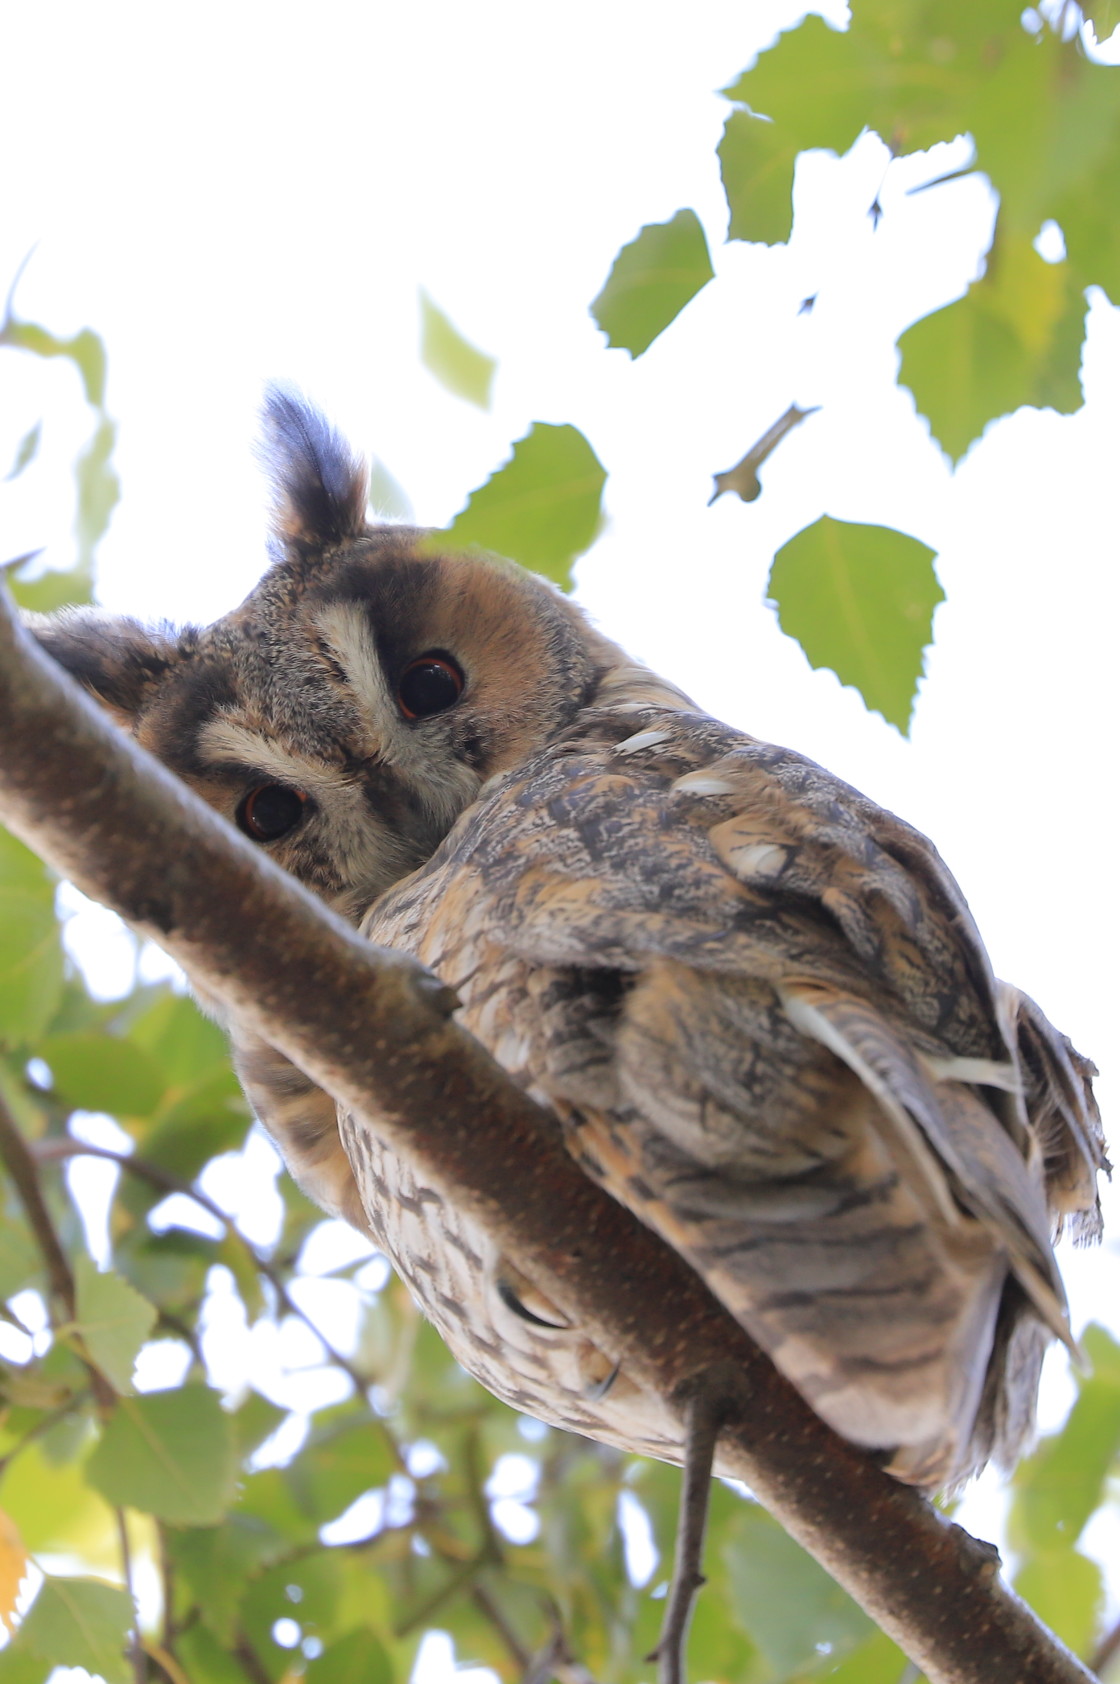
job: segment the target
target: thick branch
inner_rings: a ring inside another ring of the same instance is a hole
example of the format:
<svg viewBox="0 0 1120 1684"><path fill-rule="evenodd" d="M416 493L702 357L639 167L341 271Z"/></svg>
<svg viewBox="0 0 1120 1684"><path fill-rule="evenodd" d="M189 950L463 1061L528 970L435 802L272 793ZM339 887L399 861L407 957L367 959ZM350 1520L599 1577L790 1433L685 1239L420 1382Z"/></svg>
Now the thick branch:
<svg viewBox="0 0 1120 1684"><path fill-rule="evenodd" d="M738 1402L721 1437L722 1459L915 1660L933 1684L1072 1684L1090 1677L998 1579L992 1554L828 1430L676 1254L590 1182L565 1153L553 1125L447 1015L453 1003L412 961L372 949L117 732L0 610L0 815L52 865L162 945L199 981L350 1110L377 1118L377 1132L427 1179L486 1226L513 1264L605 1348L620 1354L630 1375L682 1411L680 1388L707 1370L738 1375Z"/></svg>

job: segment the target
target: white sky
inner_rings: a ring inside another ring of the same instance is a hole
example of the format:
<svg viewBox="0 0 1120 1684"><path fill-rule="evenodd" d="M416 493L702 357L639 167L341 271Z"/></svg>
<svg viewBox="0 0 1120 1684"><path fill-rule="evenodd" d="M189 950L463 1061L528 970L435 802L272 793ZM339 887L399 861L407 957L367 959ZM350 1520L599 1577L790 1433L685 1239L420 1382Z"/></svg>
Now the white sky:
<svg viewBox="0 0 1120 1684"><path fill-rule="evenodd" d="M798 171L796 232L788 249L721 245L727 223L714 152L728 107L716 95L801 8L775 0L545 6L516 0L201 4L186 8L70 2L9 8L0 73L0 290L38 241L17 296L18 313L63 334L91 324L106 340L124 500L101 550L101 599L141 616L209 618L236 604L262 568L265 494L252 455L260 393L272 376L298 383L402 482L421 522L444 523L535 419L580 425L608 469L609 530L578 568L579 596L611 634L731 722L809 753L931 834L967 892L999 972L1027 989L1102 1067L1101 1102L1110 1099L1117 925L1111 874L1117 645L1116 469L1120 312L1094 297L1085 367L1087 407L1069 419L1027 410L992 428L953 476L895 378L894 337L914 318L958 295L978 272L994 202L979 176L908 198L906 189L967 161L964 144L889 166L882 144L866 138L845 161L815 153ZM909 744L784 638L761 598L773 549L820 514L902 526L935 547L946 596ZM639 363L606 349L587 312L621 243L685 205L695 208L707 228L719 277ZM71 460L87 425L69 368L5 354L0 412L0 469L40 413L48 416L43 462L3 492L3 554L47 544L59 566L70 558ZM418 362L418 285L499 365L493 410L485 415L445 393ZM729 467L790 402L823 405L764 469L761 500L705 507L714 471ZM1064 1255L1078 1324L1091 1314L1120 1332L1115 1219L1104 1253ZM885 214L876 232L865 212L877 193ZM1068 1393L1055 1381L1048 1416Z"/></svg>

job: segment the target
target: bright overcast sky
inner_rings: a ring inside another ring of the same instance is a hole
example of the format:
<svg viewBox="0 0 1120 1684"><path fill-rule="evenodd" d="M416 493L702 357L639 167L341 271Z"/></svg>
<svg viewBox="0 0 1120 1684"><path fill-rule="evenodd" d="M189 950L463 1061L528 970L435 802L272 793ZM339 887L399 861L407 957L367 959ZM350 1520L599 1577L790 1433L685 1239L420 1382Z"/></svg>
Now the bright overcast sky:
<svg viewBox="0 0 1120 1684"><path fill-rule="evenodd" d="M865 138L843 162L819 153L802 162L790 247L722 246L727 221L713 152L728 108L716 95L801 9L791 0L533 4L520 0L163 6L71 3L9 7L0 75L0 289L38 242L17 294L17 312L62 334L89 324L105 338L124 499L101 550L101 600L145 617L208 618L234 606L262 569L265 493L251 452L261 391L269 377L296 382L399 480L422 523L444 523L535 420L578 424L608 468L608 531L578 568L578 594L607 631L730 722L809 753L930 833L967 892L999 972L1024 987L1106 1072L1112 1061L1116 916L1110 882L1117 645L1116 482L1120 312L1094 296L1084 376L1089 403L1073 418L1027 410L992 428L953 477L906 394L894 388L894 338L911 320L960 294L978 272L994 208L979 176L912 196L906 190L968 160L965 143L890 165L881 143ZM813 673L762 602L773 549L821 514L900 526L934 546L946 595L909 743L826 673ZM587 312L620 244L690 204L705 222L719 277L638 363L606 349ZM70 369L4 353L0 466L41 412L48 416L44 462L4 491L4 555L47 543L60 566L70 558L71 460L86 424ZM499 364L493 410L486 415L446 394L418 362L419 285ZM729 467L790 402L823 405L767 465L760 501L707 504L712 472ZM1078 1324L1092 1314L1120 1332L1115 1218L1105 1256L1064 1253ZM866 212L877 194L885 215L876 231Z"/></svg>

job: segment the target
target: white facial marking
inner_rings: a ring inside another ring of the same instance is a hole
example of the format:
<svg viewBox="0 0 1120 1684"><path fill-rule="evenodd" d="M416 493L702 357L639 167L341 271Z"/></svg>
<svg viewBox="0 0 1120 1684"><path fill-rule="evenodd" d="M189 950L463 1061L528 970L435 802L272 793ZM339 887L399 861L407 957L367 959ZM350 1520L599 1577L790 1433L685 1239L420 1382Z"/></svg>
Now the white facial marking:
<svg viewBox="0 0 1120 1684"><path fill-rule="evenodd" d="M209 722L200 733L200 746L214 762L237 764L268 780L301 790L315 802L314 830L298 836L307 858L329 864L345 886L328 899L344 916L351 916L414 865L403 842L370 812L361 783L339 768L288 750L261 732L220 717Z"/></svg>
<svg viewBox="0 0 1120 1684"><path fill-rule="evenodd" d="M199 745L209 758L220 763L233 763L260 773L265 777L303 791L319 800L348 787L351 782L342 770L284 747L266 734L219 715L204 726L199 734Z"/></svg>
<svg viewBox="0 0 1120 1684"><path fill-rule="evenodd" d="M380 759L386 764L395 763L402 735L400 716L383 669L367 617L359 605L338 602L324 607L315 615L315 623L347 677Z"/></svg>

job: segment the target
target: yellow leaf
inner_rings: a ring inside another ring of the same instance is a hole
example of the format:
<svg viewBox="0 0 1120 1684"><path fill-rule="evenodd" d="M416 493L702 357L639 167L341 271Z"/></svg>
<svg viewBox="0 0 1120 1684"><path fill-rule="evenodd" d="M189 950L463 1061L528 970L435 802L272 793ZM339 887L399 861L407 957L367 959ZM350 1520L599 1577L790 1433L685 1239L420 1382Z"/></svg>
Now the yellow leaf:
<svg viewBox="0 0 1120 1684"><path fill-rule="evenodd" d="M14 1630L13 1618L19 1591L27 1571L28 1559L18 1528L4 1511L0 1509L0 1621L10 1632Z"/></svg>

